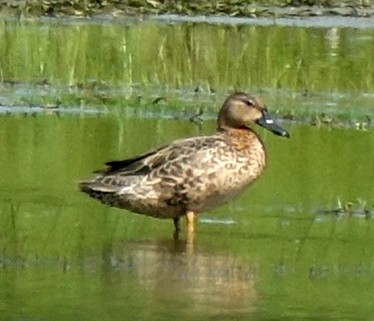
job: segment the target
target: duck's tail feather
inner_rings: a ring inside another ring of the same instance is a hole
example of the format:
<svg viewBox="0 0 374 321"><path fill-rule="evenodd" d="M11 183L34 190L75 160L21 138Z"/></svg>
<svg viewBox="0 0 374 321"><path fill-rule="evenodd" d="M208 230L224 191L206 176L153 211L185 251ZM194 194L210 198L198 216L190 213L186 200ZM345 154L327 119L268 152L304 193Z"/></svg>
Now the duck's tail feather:
<svg viewBox="0 0 374 321"><path fill-rule="evenodd" d="M87 181L83 181L79 182L79 187L82 192L88 193L93 192L114 193L118 192L119 188L118 186L115 186L102 183L103 182L92 180L94 181L89 180Z"/></svg>
<svg viewBox="0 0 374 321"><path fill-rule="evenodd" d="M93 181L87 180L89 181L81 181L79 184L79 189L83 192L87 194L91 197L100 201L105 204L112 206L116 206L116 205L118 201L118 197L117 192L119 191L119 187L117 186L112 186L104 184L99 181Z"/></svg>

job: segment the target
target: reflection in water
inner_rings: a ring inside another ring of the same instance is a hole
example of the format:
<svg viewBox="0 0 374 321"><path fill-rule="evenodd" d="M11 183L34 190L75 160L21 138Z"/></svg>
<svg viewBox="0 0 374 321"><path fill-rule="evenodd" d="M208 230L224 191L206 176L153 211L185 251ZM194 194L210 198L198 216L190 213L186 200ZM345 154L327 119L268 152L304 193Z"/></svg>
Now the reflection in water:
<svg viewBox="0 0 374 321"><path fill-rule="evenodd" d="M334 56L333 57L337 56L339 51L340 37L340 29L338 28L330 28L326 33L325 39L326 39L330 48L330 56Z"/></svg>
<svg viewBox="0 0 374 321"><path fill-rule="evenodd" d="M254 306L257 296L254 285L256 274L256 265L250 262L246 262L235 257L222 255L201 251L182 241L156 241L132 242L121 245L114 255L111 249L104 252L105 267L104 271L105 279L110 278L114 271L119 272L122 277L128 278L127 272L149 293L154 293L157 298L164 301L166 297L190 304L194 312L203 312L209 314L243 313L247 315L255 310Z"/></svg>

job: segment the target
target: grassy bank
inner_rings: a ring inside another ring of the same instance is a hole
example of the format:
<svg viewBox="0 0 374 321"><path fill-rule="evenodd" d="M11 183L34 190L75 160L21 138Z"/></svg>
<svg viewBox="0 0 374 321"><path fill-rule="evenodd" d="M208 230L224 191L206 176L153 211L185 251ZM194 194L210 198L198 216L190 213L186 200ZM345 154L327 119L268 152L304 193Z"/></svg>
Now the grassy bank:
<svg viewBox="0 0 374 321"><path fill-rule="evenodd" d="M214 1L206 0L202 1L198 0L188 1L132 0L73 0L69 1L59 0L5 0L0 3L0 11L2 15L50 16L89 16L98 14L125 15L162 14L202 15L225 15L247 17L270 16L282 17L283 16L309 16L332 15L355 16L370 16L374 15L374 0L345 0L341 1L333 0L266 0L258 1L228 0Z"/></svg>
<svg viewBox="0 0 374 321"><path fill-rule="evenodd" d="M312 29L275 26L270 27L254 26L220 26L205 24L179 24L173 25L148 22L126 26L122 24L63 24L34 21L1 21L0 28L2 35L0 39L0 112L2 105L10 113L18 107L30 107L33 115L41 107L44 112L71 107L77 109L103 108L113 111L134 109L128 113L152 112L153 116L190 118L202 108L204 112L203 118L210 117L230 90L250 90L263 96L269 106L274 106L279 116L293 121L325 126L347 126L360 129L373 127L372 112L373 108L374 76L370 71L374 69L374 43L370 40L374 35L374 30L344 28L338 31L320 28Z"/></svg>

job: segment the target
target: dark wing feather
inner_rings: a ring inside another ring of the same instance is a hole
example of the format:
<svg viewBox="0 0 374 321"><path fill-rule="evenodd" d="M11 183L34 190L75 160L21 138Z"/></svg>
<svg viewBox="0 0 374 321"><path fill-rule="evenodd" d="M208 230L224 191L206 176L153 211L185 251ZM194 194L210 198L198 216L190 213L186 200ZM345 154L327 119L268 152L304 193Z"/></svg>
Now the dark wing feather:
<svg viewBox="0 0 374 321"><path fill-rule="evenodd" d="M148 173L154 168L156 164L148 164L149 157L153 158L159 150L163 149L164 147L160 148L152 151L129 159L121 160L110 161L105 163L108 167L105 169L96 171L96 173L104 174L106 175L110 174L121 173L125 175L143 175Z"/></svg>
<svg viewBox="0 0 374 321"><path fill-rule="evenodd" d="M150 152L145 154L128 159L116 161L110 161L105 163L108 167L105 171L105 173L110 173L123 170L128 172L132 172L132 174L143 174L145 170L146 171L150 170L149 166L145 166L144 162L144 159L154 154L154 152Z"/></svg>

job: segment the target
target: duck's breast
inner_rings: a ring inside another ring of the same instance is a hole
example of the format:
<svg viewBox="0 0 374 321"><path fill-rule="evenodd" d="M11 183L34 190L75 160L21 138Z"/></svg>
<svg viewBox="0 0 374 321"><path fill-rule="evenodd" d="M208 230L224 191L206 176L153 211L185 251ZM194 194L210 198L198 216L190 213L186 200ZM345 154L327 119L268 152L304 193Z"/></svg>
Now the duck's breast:
<svg viewBox="0 0 374 321"><path fill-rule="evenodd" d="M187 158L183 164L182 177L179 176L179 181L174 185L175 191L174 196L185 203L187 209L197 211L203 211L227 202L236 196L260 175L265 165L265 152L262 143L257 139L251 139L247 141L236 144L230 139L225 138L218 139L209 147L200 149Z"/></svg>

